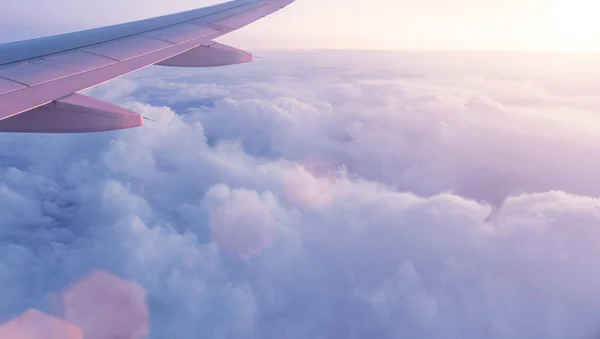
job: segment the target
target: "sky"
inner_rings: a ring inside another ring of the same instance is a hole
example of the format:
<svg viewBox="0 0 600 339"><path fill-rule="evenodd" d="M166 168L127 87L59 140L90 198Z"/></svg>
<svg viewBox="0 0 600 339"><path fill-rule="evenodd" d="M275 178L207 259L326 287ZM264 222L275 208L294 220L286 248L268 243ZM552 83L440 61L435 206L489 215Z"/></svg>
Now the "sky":
<svg viewBox="0 0 600 339"><path fill-rule="evenodd" d="M600 32L600 25L596 16L600 8L596 0L501 0L478 1L468 0L424 0L420 1L398 0L299 0L284 11L221 39L242 48L261 49L365 49L388 50L487 50L551 52L600 52L600 43L596 38ZM0 17L0 41L15 40L124 22L191 9L219 2L214 0L126 0L86 1L85 10L81 9L79 0L40 1L36 0L9 0L3 2Z"/></svg>
<svg viewBox="0 0 600 339"><path fill-rule="evenodd" d="M600 143L598 105L599 65L591 56L540 56L522 54L326 51L271 51L252 64L213 69L176 69L152 67L88 90L85 94L126 107L155 120L138 129L83 135L0 135L0 323L16 324L44 323L50 314L73 332L80 326L89 338L105 338L103 330L130 331L120 337L131 339L200 338L400 338L447 339L512 338L595 339L600 330L599 254L600 226Z"/></svg>
<svg viewBox="0 0 600 339"><path fill-rule="evenodd" d="M238 47L263 50L256 62L223 68L197 69L150 67L83 92L87 95L119 105L150 118L143 127L115 132L69 135L0 134L0 337L24 328L46 334L60 326L71 339L116 337L130 339L201 338L228 339L315 338L526 339L597 339L600 332L600 246L600 99L600 63L597 55L584 53L548 54L485 51L517 50L592 51L595 30L593 2L497 1L343 2L299 0L283 12L220 40ZM9 40L121 22L199 6L199 2L142 0L87 2L85 12L73 10L80 1L10 1L0 11L0 39ZM429 49L480 51L424 52ZM365 49L396 49L412 51L369 51Z"/></svg>

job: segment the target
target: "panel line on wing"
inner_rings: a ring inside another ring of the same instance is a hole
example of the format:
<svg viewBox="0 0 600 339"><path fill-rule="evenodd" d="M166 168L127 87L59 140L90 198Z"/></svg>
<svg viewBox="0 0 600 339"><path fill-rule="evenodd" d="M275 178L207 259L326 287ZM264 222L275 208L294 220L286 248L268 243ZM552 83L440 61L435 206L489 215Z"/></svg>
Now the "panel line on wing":
<svg viewBox="0 0 600 339"><path fill-rule="evenodd" d="M39 107L55 100L59 97L78 92L101 84L111 80L117 77L123 76L192 49L202 44L203 38L198 38L191 41L176 45L121 62L115 63L101 68L34 86L11 92L4 95L0 95L0 120L2 120L23 112Z"/></svg>
<svg viewBox="0 0 600 339"><path fill-rule="evenodd" d="M176 45L177 44L170 41L163 39L148 35L146 35L148 38L164 42L168 43L172 45Z"/></svg>
<svg viewBox="0 0 600 339"><path fill-rule="evenodd" d="M174 44L152 39L143 35L139 35L133 37L117 40L110 42L97 45L83 49L83 51L90 51L99 55L115 59L121 62L126 60L159 50L171 47Z"/></svg>
<svg viewBox="0 0 600 339"><path fill-rule="evenodd" d="M8 51L12 54L0 53L0 73L0 121L69 96L73 94L147 67L186 53L202 46L211 46L215 44L214 39L244 26L276 11L280 4L294 1L290 0L275 1L263 0L254 1L238 0L205 11L197 10L128 24L113 26L106 30L91 30L87 33L45 38L30 43L16 44L14 49L8 49L1 45L0 51ZM177 66L197 64L213 66L246 62L254 57L248 53L235 53L226 48L215 48L209 56L203 55L202 63L191 53L170 63ZM227 54L219 54L219 49L223 49Z"/></svg>
<svg viewBox="0 0 600 339"><path fill-rule="evenodd" d="M30 85L20 82L16 80L11 79L1 76L0 75L0 79L15 83L26 87L31 87ZM6 93L1 93L4 94Z"/></svg>
<svg viewBox="0 0 600 339"><path fill-rule="evenodd" d="M84 50L82 49L77 51L88 54L104 58L109 59L116 62L120 62L120 60L112 58L108 56L98 54L88 50Z"/></svg>
<svg viewBox="0 0 600 339"><path fill-rule="evenodd" d="M142 34L160 30L185 23L192 23L197 20L207 17L216 15L225 12L239 9L240 7L247 6L253 4L250 2L245 2L238 5L234 6L230 8L225 8L219 11L211 13L207 13L197 17L170 24L162 27L139 32L132 34L117 37L117 38L108 39L104 41L65 49L49 53L37 55L34 57L30 57L11 61L2 63L1 62L0 66L3 66L26 61L34 59L46 57L62 53L80 50L85 48L89 48L98 45L116 41L121 39L134 37L142 35ZM145 20L151 20L150 18ZM180 14L185 14L183 13L177 13Z"/></svg>
<svg viewBox="0 0 600 339"><path fill-rule="evenodd" d="M145 36L162 40L174 44L181 43L197 38L209 35L215 33L215 31L209 28L191 24L187 23L182 23L182 24L159 30L146 33L143 35Z"/></svg>

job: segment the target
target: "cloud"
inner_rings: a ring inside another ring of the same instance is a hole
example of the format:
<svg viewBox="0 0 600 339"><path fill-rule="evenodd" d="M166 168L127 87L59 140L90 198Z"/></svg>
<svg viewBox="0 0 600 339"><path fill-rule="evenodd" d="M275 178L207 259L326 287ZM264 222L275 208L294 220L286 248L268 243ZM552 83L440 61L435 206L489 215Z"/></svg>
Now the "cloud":
<svg viewBox="0 0 600 339"><path fill-rule="evenodd" d="M596 104L589 88L595 86L596 77L569 78L576 92L558 82L566 75L545 58L538 62L522 56L523 63L533 65L523 74L503 58L448 54L325 52L273 52L262 55L268 60L245 66L203 70L152 68L90 90L88 94L131 108L157 121L138 129L90 135L0 135L0 227L3 262L0 266L0 317L6 321L32 307L48 312L47 297L97 268L140 284L148 293L152 337L271 338L341 337L356 338L592 338L599 330L598 249L600 216L597 175L599 168Z"/></svg>
<svg viewBox="0 0 600 339"><path fill-rule="evenodd" d="M272 235L276 226L276 218L270 210L277 207L277 202L271 193L266 193L259 197L256 191L250 191L241 189L232 191L226 186L214 186L207 194L206 200L216 200L217 206L210 208L209 217L209 224L211 231L211 237L218 245L220 249L230 252L243 258L251 257L258 254L267 247L272 239Z"/></svg>
<svg viewBox="0 0 600 339"><path fill-rule="evenodd" d="M61 319L51 317L33 309L27 311L22 315L14 320L0 327L0 334L5 338L23 339L30 338L35 338L44 336L50 338L79 339L83 337L80 329L68 323Z"/></svg>

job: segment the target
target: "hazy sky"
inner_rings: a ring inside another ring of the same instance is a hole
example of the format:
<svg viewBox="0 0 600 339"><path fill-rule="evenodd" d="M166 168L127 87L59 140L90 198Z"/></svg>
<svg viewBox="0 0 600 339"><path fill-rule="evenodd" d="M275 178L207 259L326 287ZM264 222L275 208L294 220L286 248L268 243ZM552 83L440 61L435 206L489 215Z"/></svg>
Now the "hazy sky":
<svg viewBox="0 0 600 339"><path fill-rule="evenodd" d="M292 6L271 18L257 23L224 39L245 48L333 48L368 49L469 50L540 50L563 51L600 51L600 41L594 38L600 33L600 22L594 17L600 6L593 0L489 0L485 1L465 0L368 0L298 0ZM88 0L82 8L80 0L59 0L51 1L29 0L3 0L0 16L0 39L4 41L24 38L32 36L117 23L185 10L220 2L215 0Z"/></svg>

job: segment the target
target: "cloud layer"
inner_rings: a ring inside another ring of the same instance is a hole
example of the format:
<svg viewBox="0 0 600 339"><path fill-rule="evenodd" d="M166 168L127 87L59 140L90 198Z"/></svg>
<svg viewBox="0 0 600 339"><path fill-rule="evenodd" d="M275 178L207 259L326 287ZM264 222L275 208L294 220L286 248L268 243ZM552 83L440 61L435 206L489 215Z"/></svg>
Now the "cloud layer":
<svg viewBox="0 0 600 339"><path fill-rule="evenodd" d="M133 109L157 121L139 129L103 134L60 136L0 135L0 251L4 259L0 265L0 315L5 321L32 307L48 311L47 296L97 268L139 283L148 293L153 338L483 338L596 338L600 313L598 246L600 239L599 160L600 122L596 93L598 67L588 60L534 56L332 52L264 53L267 60L244 66L210 70L150 69L93 89L89 94Z"/></svg>

